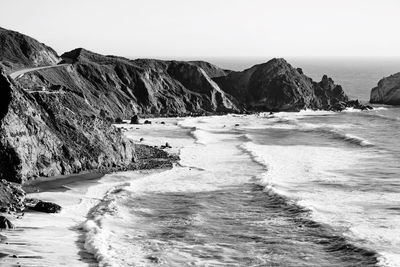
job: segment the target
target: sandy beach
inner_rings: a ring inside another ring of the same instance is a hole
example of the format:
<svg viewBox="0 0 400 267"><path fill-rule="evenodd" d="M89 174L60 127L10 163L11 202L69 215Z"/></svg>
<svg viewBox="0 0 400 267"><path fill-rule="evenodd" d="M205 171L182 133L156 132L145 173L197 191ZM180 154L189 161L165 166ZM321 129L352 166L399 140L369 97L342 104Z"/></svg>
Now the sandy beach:
<svg viewBox="0 0 400 267"><path fill-rule="evenodd" d="M49 214L32 211L26 211L23 216L13 216L13 221L16 227L15 229L2 232L0 245L2 253L0 257L0 265L6 266L98 266L96 256L89 252L92 249L87 247L86 231L83 226L92 208L99 204L108 192L126 184L133 180L164 171L164 169L156 169L154 170L142 170L104 174L100 172L88 172L63 176L47 177L40 178L24 185L28 198L35 198L56 203L62 206L62 212L55 214ZM173 144L177 131L171 131L175 133L168 136L172 129L179 130L183 136L187 133L176 125L176 119L157 118L152 120L154 124L145 124L135 125L125 124L115 125L126 131L126 136L138 143L160 147L166 143ZM170 153L175 154L179 153L179 146L175 145L165 150Z"/></svg>

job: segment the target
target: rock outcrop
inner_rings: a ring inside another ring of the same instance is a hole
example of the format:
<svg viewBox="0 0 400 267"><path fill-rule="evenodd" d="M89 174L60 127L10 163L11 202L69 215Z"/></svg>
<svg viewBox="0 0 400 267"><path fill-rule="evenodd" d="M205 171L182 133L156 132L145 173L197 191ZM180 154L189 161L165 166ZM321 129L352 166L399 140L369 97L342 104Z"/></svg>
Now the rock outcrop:
<svg viewBox="0 0 400 267"><path fill-rule="evenodd" d="M382 104L395 105L400 105L400 73L396 73L396 74L390 76L382 79L379 81L377 87L373 88L371 91L370 99L370 103Z"/></svg>
<svg viewBox="0 0 400 267"><path fill-rule="evenodd" d="M221 89L239 100L247 110L268 111L296 111L307 108L312 109L331 109L337 102L347 102L348 98L345 94L340 85L335 85L333 81L325 75L319 83L315 82L310 78L303 74L302 70L294 68L283 59L272 59L266 63L257 65L241 72L232 72L226 76L219 77L214 79Z"/></svg>
<svg viewBox="0 0 400 267"><path fill-rule="evenodd" d="M27 67L31 67L53 65L57 63L60 60L56 52L51 48L26 35L13 31L0 28L0 60L1 64L5 70L9 70Z"/></svg>

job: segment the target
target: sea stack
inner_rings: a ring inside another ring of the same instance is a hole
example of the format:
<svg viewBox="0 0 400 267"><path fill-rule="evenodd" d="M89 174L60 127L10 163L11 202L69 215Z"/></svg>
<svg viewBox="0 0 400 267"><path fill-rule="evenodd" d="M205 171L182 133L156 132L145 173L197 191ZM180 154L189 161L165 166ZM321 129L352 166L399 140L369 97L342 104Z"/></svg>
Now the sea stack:
<svg viewBox="0 0 400 267"><path fill-rule="evenodd" d="M378 83L377 87L373 88L371 91L370 99L370 103L378 104L399 105L400 105L400 72L387 77L383 78Z"/></svg>

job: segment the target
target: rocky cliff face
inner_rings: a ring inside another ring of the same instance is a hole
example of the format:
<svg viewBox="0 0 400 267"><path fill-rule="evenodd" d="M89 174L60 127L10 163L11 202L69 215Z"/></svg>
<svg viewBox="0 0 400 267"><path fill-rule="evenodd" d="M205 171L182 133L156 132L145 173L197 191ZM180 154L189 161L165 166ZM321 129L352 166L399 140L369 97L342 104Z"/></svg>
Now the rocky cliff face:
<svg viewBox="0 0 400 267"><path fill-rule="evenodd" d="M61 91L70 93L77 96L88 105L84 109L88 108L98 114L102 113L107 117L114 119L118 117L129 118L135 113L146 114L170 115L200 113L233 112L239 111L234 99L221 90L210 76L223 75L224 71L210 64L195 62L197 63L153 60L130 60L118 57L99 55L83 49L76 49L62 55L63 62L73 63L69 68L48 69L25 75L19 81L22 87L29 90L37 88L45 88L51 91ZM207 71L198 66L207 66Z"/></svg>
<svg viewBox="0 0 400 267"><path fill-rule="evenodd" d="M48 176L78 172L88 169L101 168L99 169L123 168L135 161L135 152L133 144L124 138L121 133L109 123L95 115L91 116L87 113L80 114L80 108L85 106L84 99L75 94L57 93L27 93L17 85L11 83L9 79L2 74L0 78L0 97L1 101L0 122L0 179L5 179L16 182L22 182L37 176Z"/></svg>
<svg viewBox="0 0 400 267"><path fill-rule="evenodd" d="M59 60L57 53L51 48L30 37L17 32L0 28L0 66L2 65L3 69L8 70L17 69L25 67L46 66L56 64Z"/></svg>
<svg viewBox="0 0 400 267"><path fill-rule="evenodd" d="M296 111L307 108L314 109L331 109L336 103L349 101L347 97L340 86L336 84L329 78L325 75L319 83L315 82L310 78L303 74L302 69L295 69L283 59L273 59L264 64L256 65L248 69L241 72L232 72L226 76L218 77L215 80L222 90L230 94L241 101L248 110L269 111Z"/></svg>
<svg viewBox="0 0 400 267"><path fill-rule="evenodd" d="M373 88L371 91L370 99L370 103L382 104L395 105L400 105L400 73L396 73L396 74L390 76L382 79L379 81L377 87Z"/></svg>

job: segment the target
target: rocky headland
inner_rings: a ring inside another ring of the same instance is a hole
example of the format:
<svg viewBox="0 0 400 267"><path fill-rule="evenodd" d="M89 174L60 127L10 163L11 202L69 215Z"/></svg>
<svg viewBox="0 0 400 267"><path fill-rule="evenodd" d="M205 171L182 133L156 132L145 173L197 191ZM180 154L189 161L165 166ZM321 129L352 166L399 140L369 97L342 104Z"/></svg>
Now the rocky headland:
<svg viewBox="0 0 400 267"><path fill-rule="evenodd" d="M273 59L240 72L225 70L204 61L167 61L148 59L131 60L126 58L97 54L82 48L75 49L60 56L51 48L25 35L0 28L0 178L16 183L24 183L35 178L74 173L89 170L108 171L169 166L176 158L157 148L136 144L124 137L120 129L113 127L113 123L139 116L170 116L199 115L272 111L298 111L302 109L319 109L340 111L347 107L368 108L355 101L350 101L340 85L336 85L329 77L323 76L321 82L315 82L283 59ZM8 75L18 70L41 66L52 66L63 63L63 67L43 69L27 72L12 80ZM2 190L5 202L13 190Z"/></svg>
<svg viewBox="0 0 400 267"><path fill-rule="evenodd" d="M400 73L396 73L388 77L381 79L378 83L376 87L371 90L370 103L379 104L400 105Z"/></svg>

